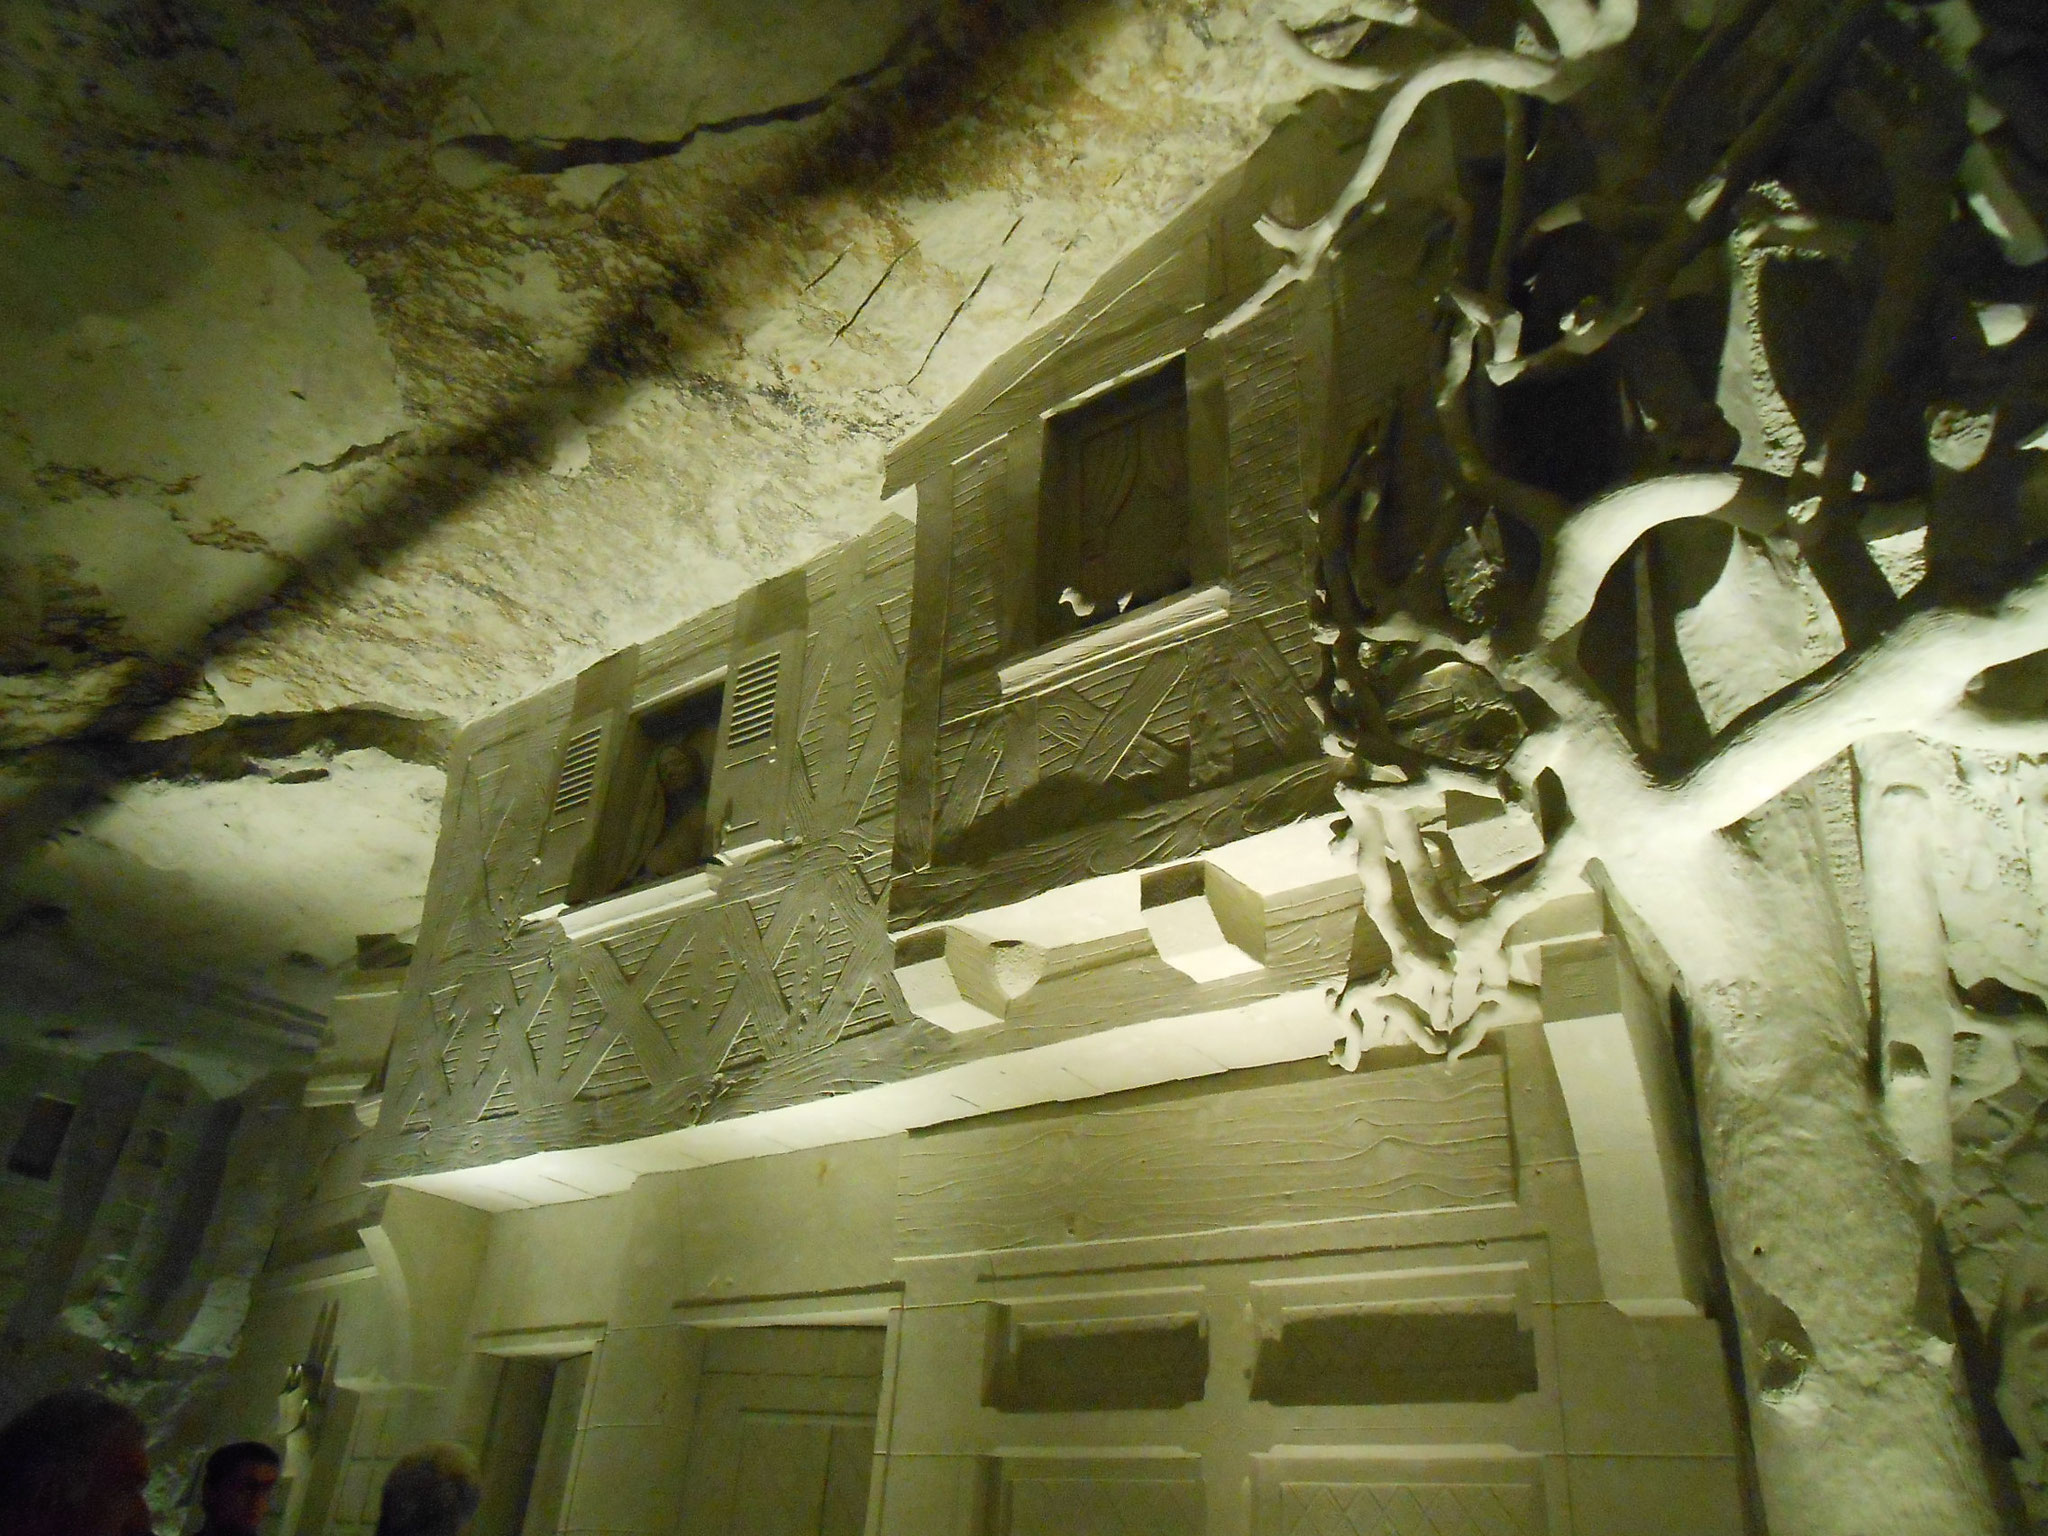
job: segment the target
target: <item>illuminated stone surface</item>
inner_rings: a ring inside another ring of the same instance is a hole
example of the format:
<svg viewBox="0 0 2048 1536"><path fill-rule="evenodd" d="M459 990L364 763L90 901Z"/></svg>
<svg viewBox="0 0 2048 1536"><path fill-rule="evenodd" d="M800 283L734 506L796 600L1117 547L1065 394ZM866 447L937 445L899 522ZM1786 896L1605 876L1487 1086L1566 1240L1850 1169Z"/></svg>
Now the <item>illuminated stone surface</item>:
<svg viewBox="0 0 2048 1536"><path fill-rule="evenodd" d="M1777 1530L1991 1531L1979 1442L2041 1501L2042 1088L2041 584L2017 552L2042 538L2043 34L2024 5L1759 7L1664 100L1718 8L1553 1L1461 11L1475 50L1445 57L1444 17L1128 1L1016 15L887 3L699 7L684 26L638 6L217 4L168 14L20 5L5 18L5 488L0 683L6 829L6 1393L112 1374L158 1423L166 1500L203 1439L273 1431L288 1448L288 1526L367 1530L381 1473L408 1443L451 1434L485 1453L487 1526L560 1530L1105 1531L1742 1529L1746 1458ZM1541 98L1507 127L1486 85Z"/></svg>

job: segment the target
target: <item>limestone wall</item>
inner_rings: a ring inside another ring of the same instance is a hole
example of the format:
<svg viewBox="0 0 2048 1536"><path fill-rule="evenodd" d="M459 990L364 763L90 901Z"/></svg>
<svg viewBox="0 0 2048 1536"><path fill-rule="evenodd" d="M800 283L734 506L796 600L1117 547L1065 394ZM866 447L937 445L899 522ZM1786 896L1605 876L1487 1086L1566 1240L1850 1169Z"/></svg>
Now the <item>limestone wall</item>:
<svg viewBox="0 0 2048 1536"><path fill-rule="evenodd" d="M1598 1115L1575 1123L1574 1084L1596 1057L1632 1060L1653 1103L1659 1017L1613 953L1580 941L1554 1030L1521 1025L1452 1067L1384 1053L1350 1076L1309 1062L976 1119L948 1128L647 1176L610 1197L489 1215L408 1189L392 1189L359 1254L272 1268L207 1434L273 1433L278 1389L292 1366L325 1348L327 1385L289 1491L298 1535L368 1531L381 1478L397 1455L424 1438L461 1439L483 1457L489 1503L512 1475L562 1532L723 1531L730 1500L823 1502L798 1529L996 1536L1122 1530L1280 1532L1322 1509L1365 1523L1420 1509L1448 1530L1630 1536L1647 1511L1684 1536L1735 1536L1746 1529L1740 1446L1699 1228L1682 1198L1646 1225L1655 1197L1608 1190L1601 1149L1627 1139L1629 1074L1610 1074ZM1673 1188L1687 1183L1689 1154L1677 1143L1662 1154ZM1662 1242L1679 1261L1658 1280L1644 1266Z"/></svg>
<svg viewBox="0 0 2048 1536"><path fill-rule="evenodd" d="M153 1498L174 1501L190 1468L189 1424L203 1409L214 1373L239 1347L253 1292L288 1199L299 1134L296 1079L272 1077L232 1097L212 1097L186 1072L143 1057L122 1053L93 1060L52 1050L14 1048L0 1053L0 1135L8 1161L0 1176L0 1419L48 1391L76 1385L100 1386L136 1406L150 1429L157 1474Z"/></svg>

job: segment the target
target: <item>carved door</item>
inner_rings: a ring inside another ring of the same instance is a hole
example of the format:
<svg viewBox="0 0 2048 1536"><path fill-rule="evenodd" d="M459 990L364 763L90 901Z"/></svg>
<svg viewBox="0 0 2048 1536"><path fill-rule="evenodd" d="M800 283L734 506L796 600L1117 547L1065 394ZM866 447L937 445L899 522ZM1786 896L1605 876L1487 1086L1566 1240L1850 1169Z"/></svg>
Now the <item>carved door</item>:
<svg viewBox="0 0 2048 1536"><path fill-rule="evenodd" d="M865 1529L885 1330L878 1328L780 1327L717 1331L708 1340L687 1470L679 1536L860 1536Z"/></svg>
<svg viewBox="0 0 2048 1536"><path fill-rule="evenodd" d="M524 1357L504 1359L498 1366L498 1382L484 1445L482 1500L471 1527L475 1536L555 1536L559 1530L579 1432L591 1356L582 1354L564 1358Z"/></svg>

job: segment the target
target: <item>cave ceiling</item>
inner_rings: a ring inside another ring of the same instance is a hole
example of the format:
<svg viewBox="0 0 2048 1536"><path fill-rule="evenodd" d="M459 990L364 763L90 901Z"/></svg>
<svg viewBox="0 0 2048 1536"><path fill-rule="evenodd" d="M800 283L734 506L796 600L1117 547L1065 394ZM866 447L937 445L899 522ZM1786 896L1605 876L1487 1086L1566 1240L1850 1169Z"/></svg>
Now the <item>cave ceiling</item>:
<svg viewBox="0 0 2048 1536"><path fill-rule="evenodd" d="M912 0L528 0L20 0L0 10L0 299L11 335L0 355L0 786L12 865L4 914L16 971L49 981L12 989L13 1028L91 1037L91 1020L44 1018L47 1000L96 968L317 1006L359 933L403 932L416 922L438 820L442 754L459 724L732 596L883 516L881 457L1254 145L1309 85L1266 46L1268 20L1315 20L1314 7L1260 0L1094 0L1057 6L921 5Z"/></svg>

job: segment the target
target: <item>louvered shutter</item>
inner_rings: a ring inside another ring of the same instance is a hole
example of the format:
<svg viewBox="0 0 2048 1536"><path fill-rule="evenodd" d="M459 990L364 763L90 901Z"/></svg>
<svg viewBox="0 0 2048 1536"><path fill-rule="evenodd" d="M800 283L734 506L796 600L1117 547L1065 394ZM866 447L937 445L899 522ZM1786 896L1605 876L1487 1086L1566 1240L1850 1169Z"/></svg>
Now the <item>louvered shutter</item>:
<svg viewBox="0 0 2048 1536"><path fill-rule="evenodd" d="M598 850L597 833L601 824L606 794L630 723L630 707L639 654L636 646L599 661L578 676L571 715L559 748L540 849L536 892L531 905L536 909L582 900Z"/></svg>
<svg viewBox="0 0 2048 1536"><path fill-rule="evenodd" d="M765 583L742 598L736 618L736 638L728 671L711 795L716 851L728 857L785 837L788 831L788 777L794 759L797 719L802 697L807 611L802 571Z"/></svg>

